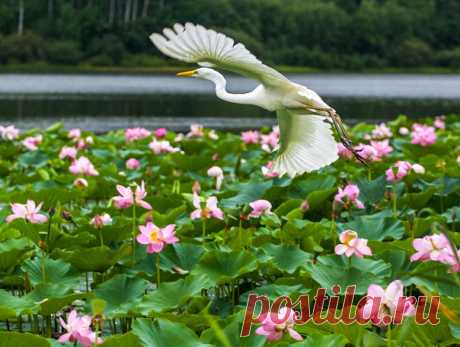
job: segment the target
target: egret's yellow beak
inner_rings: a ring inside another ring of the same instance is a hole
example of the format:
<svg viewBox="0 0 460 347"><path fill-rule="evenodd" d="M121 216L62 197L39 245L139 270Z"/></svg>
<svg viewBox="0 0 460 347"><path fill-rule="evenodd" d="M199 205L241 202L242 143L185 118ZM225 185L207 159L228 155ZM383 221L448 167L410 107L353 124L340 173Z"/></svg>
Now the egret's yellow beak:
<svg viewBox="0 0 460 347"><path fill-rule="evenodd" d="M196 69L194 70L186 71L177 73L176 75L180 77L190 77L194 76L194 75L197 70Z"/></svg>

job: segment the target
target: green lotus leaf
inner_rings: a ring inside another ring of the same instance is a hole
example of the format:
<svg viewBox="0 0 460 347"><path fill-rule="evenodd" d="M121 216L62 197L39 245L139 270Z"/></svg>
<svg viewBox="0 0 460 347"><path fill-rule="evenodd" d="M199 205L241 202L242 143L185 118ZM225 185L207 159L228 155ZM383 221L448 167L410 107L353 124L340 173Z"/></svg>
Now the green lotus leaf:
<svg viewBox="0 0 460 347"><path fill-rule="evenodd" d="M257 259L253 254L246 251L239 251L227 252L214 250L203 255L199 262L192 271L192 274L199 275L204 274L211 285L226 283L237 278L242 275L256 270L257 266Z"/></svg>
<svg viewBox="0 0 460 347"><path fill-rule="evenodd" d="M148 284L145 280L138 278L133 278L123 274L115 276L96 287L94 291L96 298L106 301L107 305L105 309L105 315L109 318L126 315L134 309L144 293Z"/></svg>
<svg viewBox="0 0 460 347"><path fill-rule="evenodd" d="M382 240L390 238L400 240L403 236L405 231L401 221L392 217L391 210L384 210L375 214L355 216L350 222L338 225L342 230L351 229L357 232L361 238L365 238L369 240Z"/></svg>
<svg viewBox="0 0 460 347"><path fill-rule="evenodd" d="M49 158L47 154L41 150L37 150L33 151L29 151L18 156L17 161L20 166L25 167L33 167L38 168L46 166L47 162L48 162Z"/></svg>
<svg viewBox="0 0 460 347"><path fill-rule="evenodd" d="M267 190L272 187L273 183L272 181L267 181L263 182L257 182L239 183L231 185L228 189L232 191L238 192L238 194L230 198L223 199L221 202L221 207L231 208L235 208L242 205L247 204L255 200L261 199Z"/></svg>
<svg viewBox="0 0 460 347"><path fill-rule="evenodd" d="M44 338L40 336L30 334L30 333L9 332L2 331L4 332L0 332L0 346L3 347L51 347L50 343Z"/></svg>
<svg viewBox="0 0 460 347"><path fill-rule="evenodd" d="M35 286L40 283L49 283L58 284L63 287L70 288L76 287L80 281L80 275L72 269L70 264L59 259L57 260L40 255L32 259L25 261L21 268L23 272L27 273L29 281Z"/></svg>
<svg viewBox="0 0 460 347"><path fill-rule="evenodd" d="M366 258L362 258L352 257L348 258L343 256L329 255L331 256L319 256L315 264L311 263L307 265L313 279L321 285L321 287L326 288L331 292L331 287L335 285L340 285L341 289L341 293L344 293L347 286L356 285L356 294L363 294L367 292L367 289L370 284L378 284L386 287L387 281L391 274L391 265L381 260L374 260Z"/></svg>
<svg viewBox="0 0 460 347"><path fill-rule="evenodd" d="M184 279L180 279L174 282L161 283L158 289L144 296L141 302L136 309L144 315L148 315L154 312L160 312L170 310L178 307L182 305L193 296L200 294L201 290L210 286L206 282L205 276L188 276Z"/></svg>
<svg viewBox="0 0 460 347"><path fill-rule="evenodd" d="M0 319L4 320L16 317L21 314L33 314L38 312L40 308L39 304L35 302L32 298L25 296L19 297L15 296L4 290L0 288Z"/></svg>
<svg viewBox="0 0 460 347"><path fill-rule="evenodd" d="M156 347L212 347L212 345L201 343L195 333L185 325L180 323L174 323L164 319L158 319L153 323L147 319L136 319L132 325L133 332L141 341L143 346Z"/></svg>
<svg viewBox="0 0 460 347"><path fill-rule="evenodd" d="M203 247L196 245L188 243L177 243L170 247L168 247L163 251L160 254L161 267L163 270L167 270L171 272L177 272L177 269L181 269L187 271L191 271L198 262L204 251Z"/></svg>
<svg viewBox="0 0 460 347"><path fill-rule="evenodd" d="M12 239L4 241L0 243L0 272L6 272L22 262L29 256L33 245L31 241L25 238L20 238L18 239Z"/></svg>
<svg viewBox="0 0 460 347"><path fill-rule="evenodd" d="M267 244L262 247L265 253L271 257L271 260L276 268L280 270L291 274L295 272L298 268L304 265L312 259L312 255L303 251L296 246L288 245L281 245Z"/></svg>
<svg viewBox="0 0 460 347"><path fill-rule="evenodd" d="M104 340L104 343L100 346L103 347L142 347L146 346L142 344L141 343L139 339L133 332L131 332L121 335L114 335Z"/></svg>

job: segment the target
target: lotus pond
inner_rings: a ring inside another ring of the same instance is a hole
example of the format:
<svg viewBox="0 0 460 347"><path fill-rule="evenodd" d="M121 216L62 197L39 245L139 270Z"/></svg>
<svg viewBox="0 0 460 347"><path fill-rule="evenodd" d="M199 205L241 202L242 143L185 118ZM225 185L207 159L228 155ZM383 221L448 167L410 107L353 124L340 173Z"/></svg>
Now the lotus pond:
<svg viewBox="0 0 460 347"><path fill-rule="evenodd" d="M460 116L431 118L417 124L402 116L384 125L358 124L349 131L369 166L360 165L343 147L339 147L340 159L333 165L296 178L280 177L269 169L279 137L278 129L262 129L241 134L213 131L194 124L188 134L178 134L162 129L128 129L97 135L77 129L66 130L59 123L45 130L35 130L19 133L14 127L0 126L0 346L192 346L449 346L460 342L460 267L457 248L460 244ZM327 288L329 295L334 284L341 286L341 301L347 285L356 285L356 301L372 291L387 290L386 312L393 313L392 300L399 295L440 297L439 324L417 325L409 306L400 325L330 323L274 326L263 320L254 321L249 337L239 337L249 294L265 295L271 300L284 295L294 300L305 293L314 296L318 288Z"/></svg>

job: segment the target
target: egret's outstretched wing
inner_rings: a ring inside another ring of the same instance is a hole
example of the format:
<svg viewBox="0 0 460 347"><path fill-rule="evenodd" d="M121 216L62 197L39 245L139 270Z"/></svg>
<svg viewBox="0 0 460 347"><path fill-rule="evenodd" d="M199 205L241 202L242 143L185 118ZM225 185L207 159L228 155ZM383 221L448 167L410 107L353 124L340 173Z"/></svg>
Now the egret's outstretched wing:
<svg viewBox="0 0 460 347"><path fill-rule="evenodd" d="M167 28L163 29L163 35L154 33L149 37L155 46L164 54L176 59L187 62L193 62L206 67L216 67L225 69L254 78L267 85L278 85L289 82L286 77L275 70L265 65L246 49L244 45L240 43L235 44L234 40L221 33L218 33L213 30L204 28L203 26L186 23L185 26L178 24L174 24L173 29Z"/></svg>
<svg viewBox="0 0 460 347"><path fill-rule="evenodd" d="M333 137L330 125L324 121L324 117L315 115L300 114L290 110L284 109L277 111L278 120L280 128L280 147L276 158L273 164L272 170L282 176L287 173L291 177L307 172L313 171L330 164L338 159L337 148L337 144Z"/></svg>

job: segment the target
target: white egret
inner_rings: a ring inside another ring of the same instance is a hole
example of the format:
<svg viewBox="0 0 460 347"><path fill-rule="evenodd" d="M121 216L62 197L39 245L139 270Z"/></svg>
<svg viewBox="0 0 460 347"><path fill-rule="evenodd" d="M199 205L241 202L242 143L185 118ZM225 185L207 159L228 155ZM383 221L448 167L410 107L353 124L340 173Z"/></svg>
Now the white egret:
<svg viewBox="0 0 460 347"><path fill-rule="evenodd" d="M331 125L335 128L343 144L354 153L357 158L361 160L359 154L354 151L338 115L334 109L324 102L318 94L304 86L294 83L277 71L265 65L251 53L240 43L235 44L233 39L202 26L186 23L185 26L178 24L163 30L163 35L155 33L149 36L155 46L166 55L185 62L198 63L202 68L180 73L178 75L205 79L214 82L217 98L234 103L256 105L269 111L276 111L280 129L280 144L277 156L273 163L272 170L282 176L287 173L291 177L316 170L332 163L338 159L337 144L333 136ZM210 67L219 68L235 72L260 81L260 85L250 92L242 94L231 94L226 91L226 81L224 76Z"/></svg>

